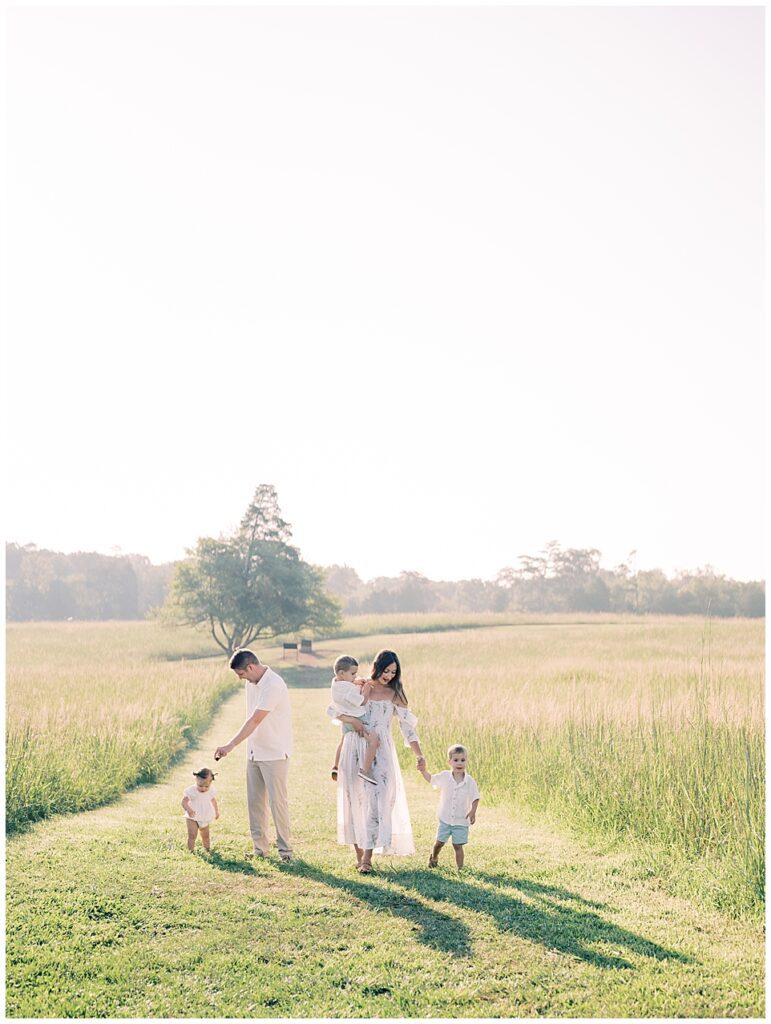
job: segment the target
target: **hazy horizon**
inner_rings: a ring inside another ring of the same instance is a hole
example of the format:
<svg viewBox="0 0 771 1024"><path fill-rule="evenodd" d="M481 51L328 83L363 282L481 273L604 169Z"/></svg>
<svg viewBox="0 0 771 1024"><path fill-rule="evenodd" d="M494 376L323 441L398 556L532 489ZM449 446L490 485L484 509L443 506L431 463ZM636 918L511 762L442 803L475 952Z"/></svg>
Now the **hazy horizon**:
<svg viewBox="0 0 771 1024"><path fill-rule="evenodd" d="M325 568L340 566L353 569L365 584L377 578L396 578L403 572L416 572L435 582L459 582L465 579L494 580L498 572L505 568L519 568L519 555L535 556L540 555L548 542L545 542L538 550L519 552L517 558L501 564L498 570L490 576L474 573L464 577L435 577L422 572L419 567L406 565L395 571L377 572L367 575L359 571L358 567L340 560L323 563L313 563ZM152 565L171 564L185 557L157 560L140 551L125 551L116 545L109 550L98 550L92 547L86 547L68 551L63 551L30 541L23 543L9 538L5 543L18 544L21 548L29 544L39 551L46 550L56 554L73 555L78 553L103 555L113 557L147 557ZM708 570L739 582L765 582L765 578L761 576L743 579L721 571L707 560L696 566L684 566L670 572L661 566L640 566L633 549L623 561L629 566L631 571L661 570L669 579L681 572L688 574ZM600 569L611 572L622 563L618 562L610 564L600 548ZM557 542L562 550L567 550L570 546Z"/></svg>
<svg viewBox="0 0 771 1024"><path fill-rule="evenodd" d="M756 7L15 7L6 12L7 189L4 411L8 453L4 505L6 535L52 549L141 552L155 563L180 559L199 537L233 532L259 483L272 482L303 558L318 565L349 564L366 580L412 568L432 579L488 578L556 538L564 548L599 548L609 569L636 550L639 569L660 568L669 576L706 565L735 580L764 579L763 402L764 9Z"/></svg>

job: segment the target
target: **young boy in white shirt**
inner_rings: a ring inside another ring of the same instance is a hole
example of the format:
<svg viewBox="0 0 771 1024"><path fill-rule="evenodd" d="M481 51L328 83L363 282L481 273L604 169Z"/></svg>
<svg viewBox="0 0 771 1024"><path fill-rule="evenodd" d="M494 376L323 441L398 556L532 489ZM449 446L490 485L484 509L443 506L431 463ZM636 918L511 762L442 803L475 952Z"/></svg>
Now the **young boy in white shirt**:
<svg viewBox="0 0 771 1024"><path fill-rule="evenodd" d="M480 794L475 780L466 773L467 751L462 745L453 745L448 750L449 769L433 775L423 768L420 773L435 788L439 790L440 796L437 815L439 822L436 840L427 865L432 868L437 866L439 853L448 839L452 840L458 870L464 865L464 846L468 841L468 824L474 824Z"/></svg>
<svg viewBox="0 0 771 1024"><path fill-rule="evenodd" d="M362 720L366 714L366 705L373 684L371 680L357 679L358 662L354 657L343 655L334 662L334 677L331 684L331 696L332 704L329 709L329 713L342 723L343 733L355 731L366 740L366 751L362 766L358 773L359 777L376 786L376 781L372 776L371 772L379 741L375 731L367 731ZM333 781L337 779L339 760L343 741L342 737L336 751L334 763L331 773Z"/></svg>

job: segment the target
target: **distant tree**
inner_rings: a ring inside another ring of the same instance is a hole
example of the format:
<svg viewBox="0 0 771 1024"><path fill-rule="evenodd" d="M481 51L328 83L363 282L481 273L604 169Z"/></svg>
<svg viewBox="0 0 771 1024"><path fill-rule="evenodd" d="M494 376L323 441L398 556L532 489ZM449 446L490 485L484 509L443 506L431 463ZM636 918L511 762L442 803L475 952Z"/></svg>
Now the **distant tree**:
<svg viewBox="0 0 771 1024"><path fill-rule="evenodd" d="M675 589L662 571L658 569L639 571L636 577L637 595L637 610L641 613L652 613L675 614L681 612Z"/></svg>
<svg viewBox="0 0 771 1024"><path fill-rule="evenodd" d="M33 545L20 546L11 544L6 546L8 572L7 577L7 618L12 621L35 620L60 620L68 618L97 620L114 619L135 619L139 617L137 605L137 578L129 561L124 557L113 557L91 552L64 554L37 548Z"/></svg>
<svg viewBox="0 0 771 1024"><path fill-rule="evenodd" d="M596 549L563 549L554 541L547 546L552 591L555 595L557 606L565 611L606 611L609 607L609 588L600 574L600 561L601 553Z"/></svg>
<svg viewBox="0 0 771 1024"><path fill-rule="evenodd" d="M763 582L752 581L736 583L736 599L737 615L751 617L763 617L765 613L765 588Z"/></svg>
<svg viewBox="0 0 771 1024"><path fill-rule="evenodd" d="M415 571L404 571L400 573L398 587L395 594L396 604L396 609L401 612L425 612L429 610L431 603L431 596L429 588L429 580L423 575Z"/></svg>
<svg viewBox="0 0 771 1024"><path fill-rule="evenodd" d="M303 561L297 548L290 544L291 528L281 517L276 491L270 484L259 485L236 533L229 537L201 538L187 560L178 565L171 586L169 610L185 623L207 627L214 641L228 654L257 640L302 629L329 630L339 628L341 620L339 603L323 590L324 576L323 571Z"/></svg>
<svg viewBox="0 0 771 1024"><path fill-rule="evenodd" d="M354 613L371 614L388 614L400 611L398 604L398 578L384 577L377 577L370 581L364 594L359 598L349 603L349 607Z"/></svg>
<svg viewBox="0 0 771 1024"><path fill-rule="evenodd" d="M355 602L357 598L364 590L364 584L356 571L348 565L340 565L336 564L324 568L325 588L327 592L333 594L341 600L344 609L348 610L350 603Z"/></svg>
<svg viewBox="0 0 771 1024"><path fill-rule="evenodd" d="M132 567L135 575L137 592L136 598L138 614L143 617L154 616L163 605L166 599L175 567L173 563L164 563L160 565L153 565L147 557L142 555L131 554L126 557Z"/></svg>
<svg viewBox="0 0 771 1024"><path fill-rule="evenodd" d="M675 577L674 586L680 611L685 614L710 614L718 616L735 616L737 612L735 585L724 576L716 573L710 565L692 572L682 572Z"/></svg>

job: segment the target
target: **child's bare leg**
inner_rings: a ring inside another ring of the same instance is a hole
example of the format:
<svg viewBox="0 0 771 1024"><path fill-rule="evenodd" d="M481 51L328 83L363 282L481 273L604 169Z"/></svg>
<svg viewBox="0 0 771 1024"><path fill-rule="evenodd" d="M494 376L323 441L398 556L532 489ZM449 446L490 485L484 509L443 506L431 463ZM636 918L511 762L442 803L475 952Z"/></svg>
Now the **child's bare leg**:
<svg viewBox="0 0 771 1024"><path fill-rule="evenodd" d="M378 744L377 736L373 729L366 732L362 732L357 736L358 754L360 759L360 767L357 775L371 784L376 785L377 783L372 773L372 764L374 760Z"/></svg>
<svg viewBox="0 0 771 1024"><path fill-rule="evenodd" d="M464 863L464 849L463 845L452 844L455 852L456 863L458 868L462 868Z"/></svg>
<svg viewBox="0 0 771 1024"><path fill-rule="evenodd" d="M193 818L186 817L186 822L188 837L187 842L188 848L191 852L195 849L196 839L199 828L197 823Z"/></svg>
<svg viewBox="0 0 771 1024"><path fill-rule="evenodd" d="M438 862L438 856L445 843L437 840L434 845L432 852L429 858L429 866L433 867L437 866Z"/></svg>
<svg viewBox="0 0 771 1024"><path fill-rule="evenodd" d="M209 826L200 827L200 833L203 846L206 851L210 851L210 835Z"/></svg>
<svg viewBox="0 0 771 1024"><path fill-rule="evenodd" d="M339 759L340 759L343 742L343 738L341 738L336 750L334 760L333 767L331 771L332 779L336 781L338 774Z"/></svg>
<svg viewBox="0 0 771 1024"><path fill-rule="evenodd" d="M379 740L376 732L371 729L366 742L366 752L363 764L362 769L367 775L371 774L372 767L379 744Z"/></svg>

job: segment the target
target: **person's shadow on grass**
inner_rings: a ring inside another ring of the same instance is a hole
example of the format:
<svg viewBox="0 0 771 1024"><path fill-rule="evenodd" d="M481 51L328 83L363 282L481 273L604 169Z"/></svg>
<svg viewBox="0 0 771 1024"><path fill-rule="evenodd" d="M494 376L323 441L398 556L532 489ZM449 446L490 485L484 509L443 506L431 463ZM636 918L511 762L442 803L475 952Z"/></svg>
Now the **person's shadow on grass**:
<svg viewBox="0 0 771 1024"><path fill-rule="evenodd" d="M542 945L549 949L605 969L633 969L633 964L619 953L618 949L657 960L673 960L683 963L692 963L693 959L687 955L667 948L612 923L596 912L605 906L565 889L511 876L476 873L472 876L448 878L436 870L418 869L414 870L394 869L387 876L393 883L439 903L447 903L490 916L499 930ZM592 947L598 944L606 948L604 952Z"/></svg>
<svg viewBox="0 0 771 1024"><path fill-rule="evenodd" d="M300 859L285 867L298 879L307 879L342 891L362 905L374 911L404 918L412 923L417 942L456 957L469 957L473 952L470 931L466 923L436 906L443 903L489 916L500 931L539 944L552 951L581 960L603 969L632 969L634 965L617 951L621 949L654 959L692 963L693 959L685 954L664 947L609 922L596 912L606 906L566 889L512 876L478 873L464 877L448 877L440 870L393 868L385 864L366 882L340 876ZM218 869L258 876L260 863L214 850L208 860ZM592 947L599 944L605 947L605 952Z"/></svg>
<svg viewBox="0 0 771 1024"><path fill-rule="evenodd" d="M232 855L218 847L210 852L206 857L206 861L213 866L225 871L255 876L259 874L254 867L254 861L251 859L246 859L243 854L234 854Z"/></svg>
<svg viewBox="0 0 771 1024"><path fill-rule="evenodd" d="M258 868L264 863L292 873L293 877L310 880L342 891L369 909L405 919L412 924L418 941L442 952L461 957L470 956L472 952L469 931L466 925L453 916L433 907L428 907L419 899L396 889L340 876L298 859L293 860L290 865L280 865L272 860L265 862L244 859L243 855L230 855L219 850L213 850L207 859L212 866L221 870L260 877L262 873Z"/></svg>
<svg viewBox="0 0 771 1024"><path fill-rule="evenodd" d="M390 877L377 872L366 882L339 876L304 862L296 862L295 874L344 891L372 910L403 918L411 923L418 941L439 951L457 957L467 957L473 954L469 930L465 923L439 909L428 906L423 901L390 886L384 888L377 879Z"/></svg>

